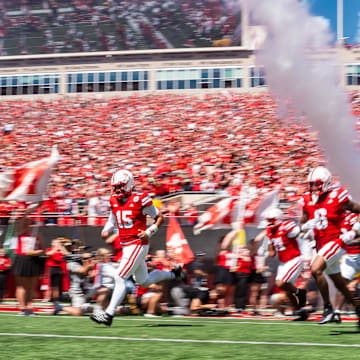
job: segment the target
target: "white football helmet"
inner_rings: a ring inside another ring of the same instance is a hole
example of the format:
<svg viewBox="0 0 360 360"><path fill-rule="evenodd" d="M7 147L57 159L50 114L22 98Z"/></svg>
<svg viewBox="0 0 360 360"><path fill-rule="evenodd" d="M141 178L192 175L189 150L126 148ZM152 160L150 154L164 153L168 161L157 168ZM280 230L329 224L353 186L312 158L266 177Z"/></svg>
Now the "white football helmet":
<svg viewBox="0 0 360 360"><path fill-rule="evenodd" d="M265 218L267 221L268 228L269 227L276 226L280 224L284 214L283 213L279 208L275 207L274 207L272 208L271 208L266 211Z"/></svg>
<svg viewBox="0 0 360 360"><path fill-rule="evenodd" d="M331 189L332 177L330 172L327 168L319 166L314 169L309 173L307 181L308 183L309 190L312 196L314 204L318 199L321 194L330 190Z"/></svg>
<svg viewBox="0 0 360 360"><path fill-rule="evenodd" d="M114 193L117 198L123 198L128 197L131 195L132 191L135 186L134 178L131 172L127 170L117 170L113 175L111 179L111 184L113 195Z"/></svg>

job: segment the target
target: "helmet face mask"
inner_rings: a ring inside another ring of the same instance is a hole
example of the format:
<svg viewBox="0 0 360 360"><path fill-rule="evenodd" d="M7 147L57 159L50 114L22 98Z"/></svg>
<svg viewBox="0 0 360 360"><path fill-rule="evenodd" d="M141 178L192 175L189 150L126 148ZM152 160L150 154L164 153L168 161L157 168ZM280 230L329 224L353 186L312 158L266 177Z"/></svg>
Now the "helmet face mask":
<svg viewBox="0 0 360 360"><path fill-rule="evenodd" d="M268 227L272 227L278 225L278 219L274 218L269 218L265 219L267 220L267 225Z"/></svg>
<svg viewBox="0 0 360 360"><path fill-rule="evenodd" d="M318 167L313 170L310 173L307 180L308 184L309 191L310 191L313 202L316 203L319 197L324 193L330 190L331 186L332 178L331 174L329 170L323 167Z"/></svg>
<svg viewBox="0 0 360 360"><path fill-rule="evenodd" d="M124 170L119 170L113 174L111 181L112 192L118 199L122 199L130 196L135 185L134 179L132 174L130 171Z"/></svg>

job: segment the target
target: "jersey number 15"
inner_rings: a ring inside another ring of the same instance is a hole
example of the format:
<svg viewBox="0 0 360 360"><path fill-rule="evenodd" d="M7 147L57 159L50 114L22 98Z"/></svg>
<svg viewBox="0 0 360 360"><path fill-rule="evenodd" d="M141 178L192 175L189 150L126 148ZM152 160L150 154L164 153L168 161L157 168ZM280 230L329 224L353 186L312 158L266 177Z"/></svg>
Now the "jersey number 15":
<svg viewBox="0 0 360 360"><path fill-rule="evenodd" d="M122 211L117 211L116 215L119 228L122 228L129 229L133 227L133 221L131 217L132 213L132 210L124 210Z"/></svg>

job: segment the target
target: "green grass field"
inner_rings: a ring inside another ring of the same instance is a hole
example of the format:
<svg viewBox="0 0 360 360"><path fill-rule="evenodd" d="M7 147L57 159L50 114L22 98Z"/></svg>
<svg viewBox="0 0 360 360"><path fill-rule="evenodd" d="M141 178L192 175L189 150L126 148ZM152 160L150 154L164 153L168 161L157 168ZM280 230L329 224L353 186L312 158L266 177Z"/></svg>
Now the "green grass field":
<svg viewBox="0 0 360 360"><path fill-rule="evenodd" d="M187 359L312 359L360 359L360 335L354 322L319 326L316 322L298 322L267 320L248 320L229 318L178 318L164 317L153 319L138 317L116 317L111 328L98 325L90 321L88 317L80 317L41 315L34 317L23 317L3 312L0 316L0 359L18 360L87 359L160 359L164 360Z"/></svg>

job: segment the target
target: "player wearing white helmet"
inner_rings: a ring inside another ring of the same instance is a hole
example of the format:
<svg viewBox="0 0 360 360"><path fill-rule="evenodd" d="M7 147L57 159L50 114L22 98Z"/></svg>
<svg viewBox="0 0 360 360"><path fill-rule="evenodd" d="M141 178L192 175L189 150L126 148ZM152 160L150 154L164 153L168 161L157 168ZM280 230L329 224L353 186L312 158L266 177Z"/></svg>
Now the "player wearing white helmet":
<svg viewBox="0 0 360 360"><path fill-rule="evenodd" d="M295 320L306 320L308 316L306 312L302 309L306 303L306 290L297 288L293 285L299 276L303 267L304 263L300 250L297 238L300 233L300 229L293 220L283 221L283 213L277 206L268 210L265 216L267 223L266 235L269 240L269 256L274 257L277 253L279 260L279 264L276 277L276 286L285 291L294 309L298 311L299 317Z"/></svg>
<svg viewBox="0 0 360 360"><path fill-rule="evenodd" d="M321 195L322 194L329 191L331 189L332 177L330 172L327 168L319 166L311 171L308 176L307 183L308 181L309 192L310 190L313 203L316 203Z"/></svg>
<svg viewBox="0 0 360 360"><path fill-rule="evenodd" d="M119 199L125 198L130 196L132 191L133 190L135 186L135 182L133 176L131 172L127 170L117 170L113 175L111 179L111 181L112 193Z"/></svg>
<svg viewBox="0 0 360 360"><path fill-rule="evenodd" d="M304 194L301 200L303 207L303 213L300 222L301 229L304 233L312 232L315 238L317 254L314 259L311 265L311 269L324 303L324 313L318 324L324 324L332 320L334 312L330 303L328 284L323 273L326 273L332 280L337 288L344 296L347 301L355 306L357 314L359 318L358 326L360 327L360 310L359 303L352 297L340 272L340 259L345 252L342 238L341 225L344 214L346 210L356 213L360 213L360 205L352 200L351 196L345 188L339 187L332 187L331 183L332 179L330 171L323 167L317 167L311 171L307 179L309 191Z"/></svg>
<svg viewBox="0 0 360 360"><path fill-rule="evenodd" d="M102 237L107 238L112 230L117 226L120 243L123 247L123 255L118 268L114 276L115 282L115 287L109 304L105 311L91 316L92 321L110 326L117 307L123 300L126 292L126 280L133 275L136 282L145 287L161 281L174 279L187 281L181 267L177 267L170 271L160 271L156 270L148 274L145 258L148 253L149 247L149 239L157 232L159 227L163 222L163 216L159 210L153 205L152 200L148 194L134 191L135 183L134 178L131 172L126 170L118 170L112 177L111 181L112 193L110 200L110 214L107 222L102 231ZM150 216L154 219L154 223L150 226L146 228L146 216Z"/></svg>

